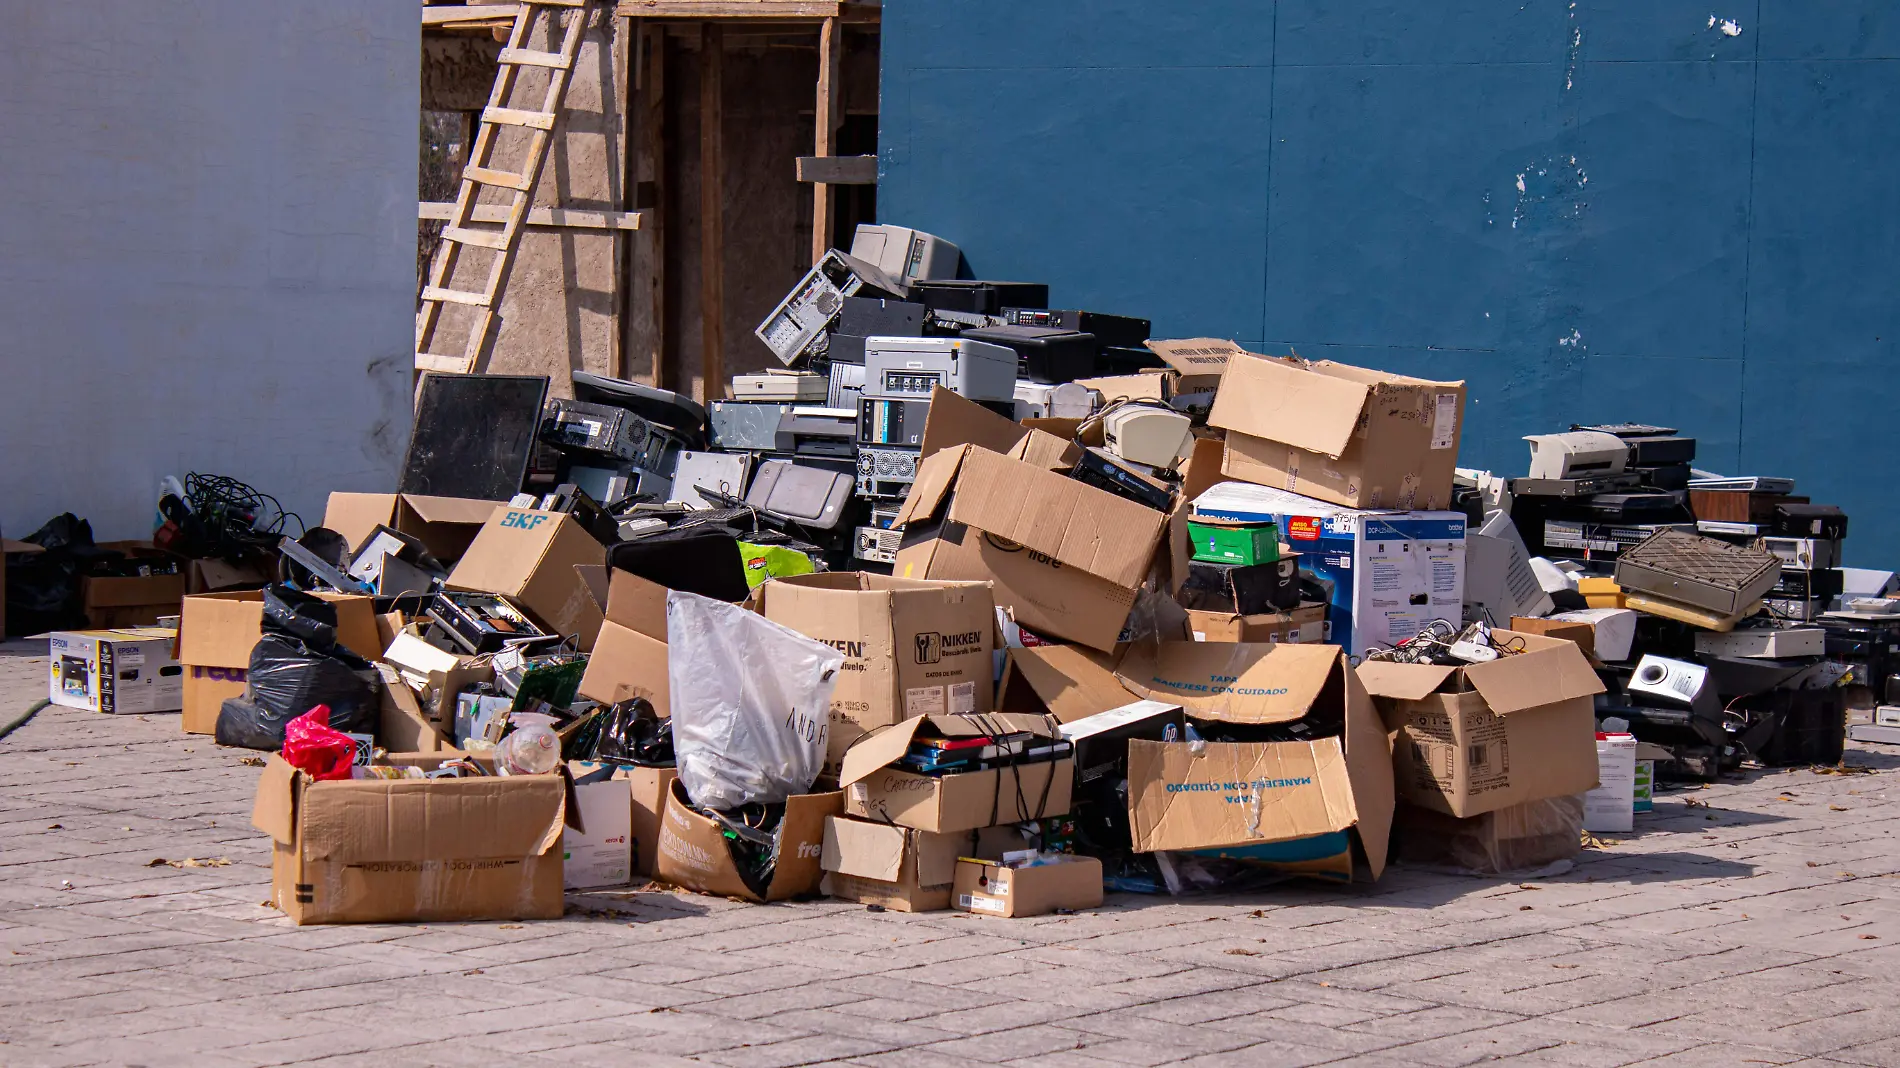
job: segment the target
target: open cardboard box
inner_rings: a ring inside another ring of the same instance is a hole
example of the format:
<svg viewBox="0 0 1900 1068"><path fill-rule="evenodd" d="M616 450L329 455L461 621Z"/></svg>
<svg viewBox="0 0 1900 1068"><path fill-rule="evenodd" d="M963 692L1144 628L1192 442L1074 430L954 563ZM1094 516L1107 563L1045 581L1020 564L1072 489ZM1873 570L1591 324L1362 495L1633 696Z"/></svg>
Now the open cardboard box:
<svg viewBox="0 0 1900 1068"><path fill-rule="evenodd" d="M666 606L666 588L626 571L613 570L608 580L608 590L603 621L579 688L579 695L609 705L637 698L645 698L662 718L670 715Z"/></svg>
<svg viewBox="0 0 1900 1068"><path fill-rule="evenodd" d="M273 753L260 777L251 823L273 839L272 900L295 924L540 919L557 919L563 914L562 838L567 784L560 775L424 780L364 780L314 781ZM447 759L444 755L391 754L388 764L432 769Z"/></svg>
<svg viewBox="0 0 1900 1068"><path fill-rule="evenodd" d="M1338 646L1170 642L1132 648L1117 672L1125 687L1152 700L1177 704L1209 734L1225 726L1247 729L1308 719L1341 724L1338 734L1305 741L1185 742L1129 741L1129 788L1133 840L1136 851L1187 850L1269 864L1290 871L1348 880L1353 873L1351 839L1356 836L1374 880L1383 872L1394 800L1391 753L1384 727Z"/></svg>
<svg viewBox="0 0 1900 1068"><path fill-rule="evenodd" d="M1189 626L1195 640L1240 643L1261 643L1282 642L1316 644L1327 640L1327 606L1319 602L1304 602L1292 611L1250 615L1194 610L1187 610Z"/></svg>
<svg viewBox="0 0 1900 1068"><path fill-rule="evenodd" d="M1073 467L1082 452L1066 435L1058 436L1012 420L943 387L933 387L930 408L920 446L920 460L948 448L968 444L1013 457L1045 470L1065 471Z"/></svg>
<svg viewBox="0 0 1900 1068"><path fill-rule="evenodd" d="M986 828L977 831L941 834L846 816L827 817L821 862L825 874L820 888L827 896L911 913L951 908L953 883L960 856L999 859L1005 851L1024 848L1027 843L1013 826Z"/></svg>
<svg viewBox="0 0 1900 1068"><path fill-rule="evenodd" d="M1227 431L1224 471L1227 476L1355 508L1448 509L1466 396L1463 382L1436 382L1336 363L1245 354L1229 359L1208 423Z"/></svg>
<svg viewBox="0 0 1900 1068"><path fill-rule="evenodd" d="M1493 629L1494 643L1524 650L1486 663L1461 666L1412 665L1366 660L1356 670L1361 683L1378 701L1385 724L1394 734L1394 762L1398 795L1408 802L1453 816L1468 817L1531 801L1585 793L1598 784L1593 696L1606 690L1576 642L1540 635Z"/></svg>
<svg viewBox="0 0 1900 1068"><path fill-rule="evenodd" d="M161 615L177 614L187 590L188 563L170 552L157 548L148 541L101 542L98 547L123 553L130 560L145 560L155 564L179 568L178 573L120 577L84 576L80 578L80 593L89 628L108 629L155 625Z"/></svg>
<svg viewBox="0 0 1900 1068"><path fill-rule="evenodd" d="M995 604L1009 608L1016 620L1034 632L1112 651L1168 525L1168 516L1038 466L973 445L958 445L925 458L897 520L906 531L894 565L897 577L994 582Z"/></svg>
<svg viewBox="0 0 1900 1068"><path fill-rule="evenodd" d="M962 911L1003 918L1013 918L1100 907L1104 898L1101 860L1088 856L1064 855L1034 866L1012 868L974 858L958 859L953 889L956 908Z"/></svg>
<svg viewBox="0 0 1900 1068"><path fill-rule="evenodd" d="M821 857L826 818L843 812L843 795L835 792L794 795L787 800L780 826L778 854L772 876L763 896L753 891L741 876L719 824L688 806L684 787L675 778L670 787L659 831L655 876L662 881L695 891L757 902L784 900L817 893L822 879Z"/></svg>
<svg viewBox="0 0 1900 1068"><path fill-rule="evenodd" d="M844 811L853 816L940 833L963 831L1068 814L1074 779L1074 759L1041 760L982 770L929 776L891 766L906 754L918 729L928 726L933 733L950 738L982 736L994 732L1029 732L1054 743L1061 740L1057 723L1045 716L996 713L980 716L923 716L872 731L846 752L839 780L845 794Z"/></svg>
<svg viewBox="0 0 1900 1068"><path fill-rule="evenodd" d="M1128 704L1133 694L1115 677L1116 656L1081 646L1048 645L1008 650L998 688L996 707L1001 712L1051 716L1061 725Z"/></svg>
<svg viewBox="0 0 1900 1068"><path fill-rule="evenodd" d="M479 531L505 502L463 498L393 493L331 492L322 525L341 534L353 549L360 548L377 526L384 525L418 538L436 559L448 567L461 558Z"/></svg>
<svg viewBox="0 0 1900 1068"><path fill-rule="evenodd" d="M184 670L182 730L189 733L213 734L223 700L244 695L252 650L262 635L263 590L245 590L223 593L188 595L182 600L178 659ZM372 600L369 596L320 592L314 595L337 606L339 643L368 661L377 659L383 647Z"/></svg>
<svg viewBox="0 0 1900 1068"><path fill-rule="evenodd" d="M451 589L499 594L516 602L552 633L575 638L581 651L591 651L603 621L603 611L581 568L599 568L606 563L606 549L569 514L502 506L496 509L448 576L447 585Z"/></svg>

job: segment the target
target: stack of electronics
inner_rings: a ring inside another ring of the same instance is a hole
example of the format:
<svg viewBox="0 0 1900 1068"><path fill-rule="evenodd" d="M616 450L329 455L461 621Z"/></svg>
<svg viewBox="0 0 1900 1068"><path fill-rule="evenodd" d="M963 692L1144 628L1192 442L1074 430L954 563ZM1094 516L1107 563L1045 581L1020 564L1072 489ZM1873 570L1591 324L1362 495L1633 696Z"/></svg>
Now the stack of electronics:
<svg viewBox="0 0 1900 1068"><path fill-rule="evenodd" d="M913 737L906 754L895 763L896 767L927 776L940 776L1008 766L1050 762L1068 757L1074 747L1070 741L1027 731L997 731L986 734L946 737L924 733L929 728L921 728Z"/></svg>
<svg viewBox="0 0 1900 1068"><path fill-rule="evenodd" d="M1757 545L1781 560L1782 578L1766 596L1767 609L1781 618L1812 622L1831 609L1846 608L1840 602L1846 590L1841 563L1841 545L1846 533L1847 518L1837 506L1812 504L1807 497L1794 495L1792 479L1697 479L1690 484L1690 496L1700 532L1739 544Z"/></svg>
<svg viewBox="0 0 1900 1068"><path fill-rule="evenodd" d="M1696 439L1678 436L1674 429L1637 424L1574 427L1570 432L1526 436L1531 452L1529 475L1509 481L1512 519L1531 554L1582 561L1613 561L1620 553L1663 529L1695 530L1686 492L1690 465L1695 455Z"/></svg>

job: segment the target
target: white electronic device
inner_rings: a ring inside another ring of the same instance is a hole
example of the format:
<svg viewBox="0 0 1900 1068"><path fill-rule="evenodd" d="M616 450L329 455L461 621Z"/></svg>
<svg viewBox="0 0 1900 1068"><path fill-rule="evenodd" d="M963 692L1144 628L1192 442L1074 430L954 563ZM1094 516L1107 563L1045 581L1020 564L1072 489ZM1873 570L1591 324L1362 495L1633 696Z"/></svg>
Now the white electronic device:
<svg viewBox="0 0 1900 1068"><path fill-rule="evenodd" d="M1105 446L1122 460L1163 469L1171 468L1192 452L1192 420L1188 416L1162 406L1141 404L1126 404L1108 411L1102 418Z"/></svg>
<svg viewBox="0 0 1900 1068"><path fill-rule="evenodd" d="M956 278L961 254L957 245L926 232L892 225L858 224L850 251L852 257L872 264L891 276L906 281Z"/></svg>
<svg viewBox="0 0 1900 1068"><path fill-rule="evenodd" d="M717 507L696 492L700 486L733 497L744 499L753 457L748 453L724 453L687 451L680 454L668 499L669 503L679 503L696 510Z"/></svg>
<svg viewBox="0 0 1900 1068"><path fill-rule="evenodd" d="M1629 659L1639 614L1633 610L1624 608L1588 608L1556 613L1546 618L1553 621L1583 623L1592 627L1594 634L1594 653L1598 659L1607 662L1619 662Z"/></svg>
<svg viewBox="0 0 1900 1068"><path fill-rule="evenodd" d="M1527 436L1523 439L1531 445L1530 479L1568 479L1597 475L1621 473L1626 469L1630 452L1629 444L1614 435L1598 431L1574 431L1562 433Z"/></svg>
<svg viewBox="0 0 1900 1068"><path fill-rule="evenodd" d="M1708 677L1708 668L1697 664L1646 654L1641 659L1627 686L1629 695L1659 701L1670 707L1680 707L1700 711L1714 711L1717 706L1717 697Z"/></svg>
<svg viewBox="0 0 1900 1068"><path fill-rule="evenodd" d="M832 362L828 371L828 391L825 403L828 408L856 410L864 382L865 369L862 364Z"/></svg>
<svg viewBox="0 0 1900 1068"><path fill-rule="evenodd" d="M861 396L868 399L928 401L933 388L940 386L973 401L1013 402L1018 360L1016 352L1008 347L965 338L943 337L901 337L873 336L866 340L865 373Z"/></svg>
<svg viewBox="0 0 1900 1068"><path fill-rule="evenodd" d="M1759 659L1775 659L1824 655L1825 630L1820 627L1740 627L1728 632L1698 631L1695 636L1695 649L1698 654L1714 656Z"/></svg>
<svg viewBox="0 0 1900 1068"><path fill-rule="evenodd" d="M827 376L809 372L768 371L760 373L734 376L732 380L732 392L734 399L749 401L802 402L807 401L823 402L827 400L830 384Z"/></svg>
<svg viewBox="0 0 1900 1068"><path fill-rule="evenodd" d="M1086 419L1101 405L1101 394L1078 383L1045 384L1019 380L1015 387L1016 417L1018 421L1030 418L1057 418Z"/></svg>
<svg viewBox="0 0 1900 1068"><path fill-rule="evenodd" d="M1464 592L1464 617L1467 622L1483 621L1499 627L1508 627L1512 616L1544 616L1553 610L1555 605L1533 567L1522 537L1508 514L1493 510L1476 529L1466 531L1466 572Z"/></svg>

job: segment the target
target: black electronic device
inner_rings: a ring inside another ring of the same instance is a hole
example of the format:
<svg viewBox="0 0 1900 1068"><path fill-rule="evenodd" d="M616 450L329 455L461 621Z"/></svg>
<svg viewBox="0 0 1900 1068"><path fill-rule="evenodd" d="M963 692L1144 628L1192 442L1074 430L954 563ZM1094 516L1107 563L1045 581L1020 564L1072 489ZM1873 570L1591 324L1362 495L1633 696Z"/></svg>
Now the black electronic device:
<svg viewBox="0 0 1900 1068"><path fill-rule="evenodd" d="M1642 484L1661 491L1672 492L1686 491L1693 476L1693 470L1690 463L1681 463L1656 466L1634 467L1629 470L1641 477Z"/></svg>
<svg viewBox="0 0 1900 1068"><path fill-rule="evenodd" d="M1840 508L1832 505L1788 502L1778 502L1773 505L1773 511L1766 534L1778 537L1841 539L1847 536L1848 518Z"/></svg>
<svg viewBox="0 0 1900 1068"><path fill-rule="evenodd" d="M855 487L855 463L848 474L787 461L769 460L760 465L744 498L745 504L817 531L828 531L838 528L845 517L847 504Z"/></svg>
<svg viewBox="0 0 1900 1068"><path fill-rule="evenodd" d="M927 309L923 304L891 298L846 296L843 300L837 329L833 336L834 346L837 333L865 336L922 336ZM831 357L834 361L838 359L834 351Z"/></svg>
<svg viewBox="0 0 1900 1068"><path fill-rule="evenodd" d="M868 335L861 335L840 330L831 335L828 351L828 362L833 365L844 364L862 366L865 361L865 345Z"/></svg>
<svg viewBox="0 0 1900 1068"><path fill-rule="evenodd" d="M855 458L854 442L859 419L849 410L809 407L794 407L782 416L775 438L776 451L802 457L806 456Z"/></svg>
<svg viewBox="0 0 1900 1068"><path fill-rule="evenodd" d="M1089 446L1072 471L1071 476L1084 483L1117 495L1149 508L1164 512L1171 508L1174 484L1150 468L1123 460L1104 449Z"/></svg>
<svg viewBox="0 0 1900 1068"><path fill-rule="evenodd" d="M480 655L499 651L511 643L522 643L532 646L559 642L559 635L550 635L506 598L486 593L442 590L437 592L429 602L424 614L467 655Z"/></svg>
<svg viewBox="0 0 1900 1068"><path fill-rule="evenodd" d="M1056 328L1093 334L1099 345L1131 348L1140 347L1151 335L1151 322L1146 319L1073 309L1051 309L1006 307L1002 313L1007 322L1016 325Z"/></svg>
<svg viewBox="0 0 1900 1068"><path fill-rule="evenodd" d="M1040 283L957 279L920 280L911 283L911 297L932 309L999 316L1004 307L1027 308L1042 308L1048 305L1048 285Z"/></svg>
<svg viewBox="0 0 1900 1068"><path fill-rule="evenodd" d="M588 494L572 482L560 485L543 499L541 510L569 515L577 521L579 525L604 546L611 547L620 541L617 520Z"/></svg>
<svg viewBox="0 0 1900 1068"><path fill-rule="evenodd" d="M549 401L538 435L542 441L560 448L577 450L632 461L642 458L647 451L652 429L649 422L628 409L612 405L561 398Z"/></svg>
<svg viewBox="0 0 1900 1068"><path fill-rule="evenodd" d="M1600 493L1561 500L1552 507L1549 516L1559 518L1630 524L1694 523L1682 493L1640 492Z"/></svg>
<svg viewBox="0 0 1900 1068"><path fill-rule="evenodd" d="M1251 615L1289 611L1300 606L1298 554L1288 554L1274 561L1251 565L1190 560L1188 573L1179 594L1180 604L1190 609Z"/></svg>
<svg viewBox="0 0 1900 1068"><path fill-rule="evenodd" d="M544 376L425 373L420 385L412 433L397 489L400 493L505 501L521 490L536 445L550 380Z"/></svg>
<svg viewBox="0 0 1900 1068"><path fill-rule="evenodd" d="M1656 467L1692 463L1696 454L1696 439L1678 436L1677 429L1646 424L1622 423L1597 425L1572 425L1571 431L1589 431L1610 434L1624 441L1631 450L1626 464L1630 467Z"/></svg>
<svg viewBox="0 0 1900 1068"><path fill-rule="evenodd" d="M665 587L730 602L744 601L749 593L743 556L735 537L721 532L687 530L664 533L615 546L609 551L608 562L612 569L626 571Z"/></svg>
<svg viewBox="0 0 1900 1068"><path fill-rule="evenodd" d="M626 408L651 422L670 429L680 438L684 448L700 449L705 447L708 419L706 408L690 398L674 392L643 384L575 370L572 377L576 399Z"/></svg>
<svg viewBox="0 0 1900 1068"><path fill-rule="evenodd" d="M1094 334L1052 327L1006 325L969 329L962 332L962 336L1008 347L1018 356L1017 378L1038 383L1063 383L1092 376L1099 344Z"/></svg>
<svg viewBox="0 0 1900 1068"><path fill-rule="evenodd" d="M1844 588L1844 572L1839 569L1821 569L1803 570L1784 567L1780 572L1777 583L1766 596L1777 599L1811 600L1816 599L1829 600L1842 595Z"/></svg>
<svg viewBox="0 0 1900 1068"><path fill-rule="evenodd" d="M897 400L860 398L856 440L860 445L920 445L930 409L930 400Z"/></svg>
<svg viewBox="0 0 1900 1068"><path fill-rule="evenodd" d="M1094 375L1102 377L1136 374L1148 371L1167 370L1169 365L1157 355L1146 347L1105 345L1098 351Z"/></svg>

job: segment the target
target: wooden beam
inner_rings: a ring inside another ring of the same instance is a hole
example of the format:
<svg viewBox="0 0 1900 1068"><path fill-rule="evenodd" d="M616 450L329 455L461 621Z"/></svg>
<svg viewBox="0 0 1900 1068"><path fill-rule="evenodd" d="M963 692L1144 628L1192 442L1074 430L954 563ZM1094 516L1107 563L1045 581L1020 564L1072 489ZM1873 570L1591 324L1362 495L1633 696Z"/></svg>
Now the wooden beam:
<svg viewBox="0 0 1900 1068"><path fill-rule="evenodd" d="M667 219L665 210L667 186L666 124L667 36L663 26L640 22L641 63L640 72L641 113L638 125L642 154L648 160L652 178L650 200L652 218L645 246L650 257L650 289L647 295L653 321L649 356L653 386L672 390L678 382L669 361L666 334L666 299ZM637 182L638 170L629 179Z"/></svg>
<svg viewBox="0 0 1900 1068"><path fill-rule="evenodd" d="M796 177L800 183L822 183L834 185L877 185L877 155L861 155L857 156L797 156Z"/></svg>
<svg viewBox="0 0 1900 1068"><path fill-rule="evenodd" d="M439 26L447 24L496 20L514 20L520 6L514 3L485 5L445 5L425 6L421 8L421 26Z"/></svg>
<svg viewBox="0 0 1900 1068"><path fill-rule="evenodd" d="M824 19L819 30L819 58L814 117L815 131L815 157L831 157L836 135L842 123L842 99L841 70L843 47L842 25L836 17ZM814 185L814 204L812 250L812 263L819 262L830 247L833 225L833 197L829 183L819 182Z"/></svg>
<svg viewBox="0 0 1900 1068"><path fill-rule="evenodd" d="M718 22L706 22L701 27L700 73L701 253L702 380L701 403L725 397L724 342L724 266L723 221L724 174L723 133L723 29Z"/></svg>
<svg viewBox="0 0 1900 1068"><path fill-rule="evenodd" d="M642 229L643 212L617 212L537 207L530 209L524 221L528 227L542 227L633 231ZM478 205L473 208L470 218L475 222L500 224L506 222L509 211L508 205ZM445 220L452 217L455 202L418 202L418 218L424 220Z"/></svg>
<svg viewBox="0 0 1900 1068"><path fill-rule="evenodd" d="M615 12L620 16L704 20L743 20L815 21L832 18L855 24L876 23L882 19L879 4L844 2L837 0L620 0Z"/></svg>

